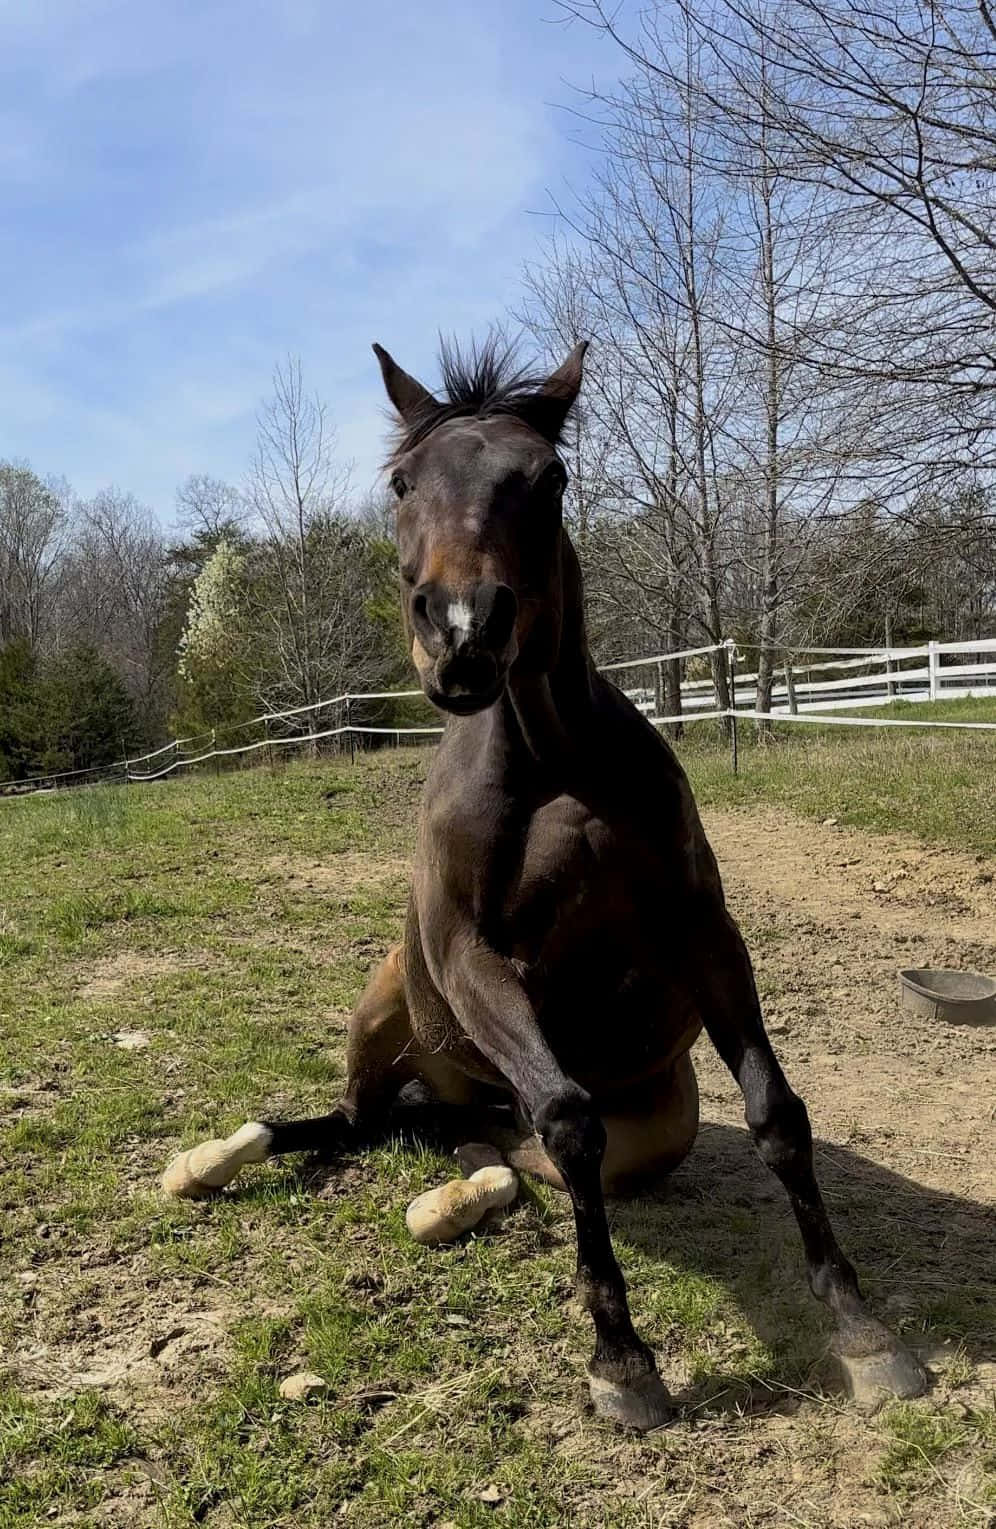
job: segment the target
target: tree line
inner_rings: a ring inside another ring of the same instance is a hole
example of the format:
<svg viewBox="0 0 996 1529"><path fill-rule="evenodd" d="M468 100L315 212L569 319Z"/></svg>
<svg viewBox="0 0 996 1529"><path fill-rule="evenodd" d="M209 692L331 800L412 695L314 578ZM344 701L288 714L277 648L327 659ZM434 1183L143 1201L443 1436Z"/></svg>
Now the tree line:
<svg viewBox="0 0 996 1529"><path fill-rule="evenodd" d="M43 479L24 464L0 462L0 780L92 767L152 748L171 735L223 734L256 714L310 706L344 689L391 689L405 677L405 657L396 587L395 552L380 505L355 498L323 403L306 390L298 363L290 360L275 371L273 395L260 411L256 449L242 486L234 486L207 475L192 475L177 490L177 534L170 536L133 496L112 488L80 501L61 481Z"/></svg>
<svg viewBox="0 0 996 1529"><path fill-rule="evenodd" d="M526 274L516 323L548 359L583 337L593 339L577 430L566 448L572 475L567 512L586 575L589 627L596 657L604 661L736 638L758 660L760 710L769 710L772 672L784 650L991 635L996 629L996 178L996 18L985 0L791 0L660 0L642 8L631 29L605 0L559 0L566 22L595 28L615 52L617 83L577 92L570 111L597 167L584 192L557 205L556 234ZM406 680L389 505L354 494L327 412L292 361L278 368L245 481L237 487L200 475L178 490L178 535L169 537L129 494L109 489L85 502L19 463L0 464L0 777L92 764L159 742L172 731L197 733L354 689L389 688ZM667 709L679 710L679 665L665 672ZM713 673L721 704L727 697L724 665Z"/></svg>
<svg viewBox="0 0 996 1529"><path fill-rule="evenodd" d="M561 0L565 19L598 30L621 66L618 84L576 93L576 131L596 149L596 173L586 192L557 206L559 230L548 257L529 271L521 318L544 344L556 347L581 334L593 337L575 468L574 513L598 638L616 657L651 640L662 650L731 636L757 647L760 709L768 710L772 669L782 646L851 644L992 632L996 602L996 532L992 510L996 443L996 21L987 3L860 0L669 0L632 11L601 0Z"/></svg>

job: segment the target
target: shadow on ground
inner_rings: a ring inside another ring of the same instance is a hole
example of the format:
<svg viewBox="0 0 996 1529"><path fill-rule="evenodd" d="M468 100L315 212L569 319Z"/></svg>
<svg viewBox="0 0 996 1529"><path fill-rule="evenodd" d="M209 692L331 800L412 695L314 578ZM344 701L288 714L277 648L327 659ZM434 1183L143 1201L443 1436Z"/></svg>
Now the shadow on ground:
<svg viewBox="0 0 996 1529"><path fill-rule="evenodd" d="M856 1267L871 1307L929 1361L937 1352L960 1350L975 1364L996 1362L996 1218L992 1206L926 1187L842 1146L817 1140L815 1146L818 1174L839 1241ZM761 1339L777 1353L789 1332L805 1334L800 1352L812 1361L808 1385L827 1382L834 1370L825 1362L831 1323L808 1292L800 1237L785 1194L757 1157L746 1130L722 1124L702 1124L693 1152L669 1181L642 1197L609 1202L613 1234L624 1265L628 1246L662 1263L709 1276L726 1287ZM731 1405L743 1406L743 1379L714 1375L699 1380L686 1400L695 1403L708 1393L732 1386ZM766 1386L752 1392L751 1405L763 1404Z"/></svg>
<svg viewBox="0 0 996 1529"><path fill-rule="evenodd" d="M659 1329L643 1333L661 1353L662 1369L681 1407L744 1411L791 1405L793 1396L836 1385L828 1350L831 1327L827 1313L808 1291L800 1236L782 1188L757 1157L745 1128L704 1122L690 1156L670 1178L636 1197L608 1201L613 1238L635 1299ZM994 1256L995 1217L992 1206L926 1187L842 1146L816 1140L817 1171L839 1241L854 1264L872 1309L930 1362L939 1355L960 1352L975 1365L996 1365L996 1282ZM669 1318L667 1291L677 1272L704 1276L722 1286L775 1360L775 1371L751 1377L750 1368L696 1375L692 1383L675 1385L668 1373L668 1342L676 1359L683 1347L679 1315ZM364 1176L363 1156L331 1163L313 1159L301 1168L302 1187L328 1198L355 1189ZM447 1152L454 1144L450 1128L420 1103L394 1117L398 1135ZM573 1239L568 1220L549 1228L536 1216L534 1246ZM537 1202L528 1182L524 1181L520 1206ZM234 1192L251 1199L256 1192L249 1178Z"/></svg>

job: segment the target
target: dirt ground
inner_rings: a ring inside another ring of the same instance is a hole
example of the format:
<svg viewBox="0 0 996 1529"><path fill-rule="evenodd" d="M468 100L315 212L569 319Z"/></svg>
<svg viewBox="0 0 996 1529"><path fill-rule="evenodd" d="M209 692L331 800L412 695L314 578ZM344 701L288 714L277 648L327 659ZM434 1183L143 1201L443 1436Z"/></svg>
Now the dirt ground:
<svg viewBox="0 0 996 1529"><path fill-rule="evenodd" d="M850 1146L932 1188L991 1203L996 1199L996 1026L952 1025L899 1012L898 971L907 967L947 967L996 973L996 862L889 836L874 836L835 825L805 822L775 808L707 813L706 827L719 859L731 908L743 925L758 969L768 1027L791 1080L808 1103L816 1135ZM716 1120L719 1101L729 1098L728 1086L709 1087L719 1070L706 1045L696 1052L705 1115ZM765 938L768 929L779 931L772 947Z"/></svg>
<svg viewBox="0 0 996 1529"><path fill-rule="evenodd" d="M899 1325L914 1294L936 1291L939 1309L954 1290L950 1340L904 1335L931 1367L937 1397L948 1397L960 1408L992 1405L996 1395L996 1334L981 1345L962 1342L958 1292L992 1288L996 1230L996 1027L958 1026L907 1015L898 1008L898 969L945 965L996 973L996 891L993 862L894 836L877 836L756 806L703 814L721 866L729 904L744 929L755 961L768 1027L790 1080L810 1108L822 1186L843 1243L873 1242L876 1216L897 1248L903 1277L878 1310ZM805 1402L796 1417L767 1417L744 1451L733 1442L728 1483L717 1483L725 1511L713 1504L688 1522L696 1528L752 1522L849 1525L895 1523L896 1508L877 1504L867 1485L879 1442L853 1407L832 1415L832 1462L809 1458ZM709 1174L745 1172L741 1139L724 1136L742 1117L723 1068L704 1039L695 1048L704 1123L695 1152L684 1169L708 1193ZM908 1503L897 1521L912 1525L996 1522L976 1496L977 1484L968 1471L946 1506ZM753 1203L779 1193L754 1169L750 1192Z"/></svg>

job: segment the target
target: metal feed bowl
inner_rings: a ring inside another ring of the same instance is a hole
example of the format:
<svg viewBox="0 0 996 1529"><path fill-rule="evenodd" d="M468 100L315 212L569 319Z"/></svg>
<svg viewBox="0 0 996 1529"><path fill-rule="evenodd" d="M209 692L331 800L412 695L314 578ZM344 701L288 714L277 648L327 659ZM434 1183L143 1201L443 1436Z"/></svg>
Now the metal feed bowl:
<svg viewBox="0 0 996 1529"><path fill-rule="evenodd" d="M908 969L900 972L900 996L903 1010L933 1019L941 1018L952 1022L977 1024L996 1022L996 979L975 972L940 969Z"/></svg>

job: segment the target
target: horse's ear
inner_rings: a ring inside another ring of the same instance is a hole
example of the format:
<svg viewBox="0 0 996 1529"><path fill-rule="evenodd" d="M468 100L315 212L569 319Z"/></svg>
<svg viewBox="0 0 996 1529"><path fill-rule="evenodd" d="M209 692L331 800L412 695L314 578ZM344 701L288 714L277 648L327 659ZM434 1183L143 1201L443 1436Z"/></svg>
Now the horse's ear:
<svg viewBox="0 0 996 1529"><path fill-rule="evenodd" d="M438 402L427 389L398 365L387 351L375 342L372 347L379 362L386 390L393 405L404 421L409 422L429 407L438 406Z"/></svg>
<svg viewBox="0 0 996 1529"><path fill-rule="evenodd" d="M576 399L582 383L584 358L589 345L589 341L580 341L572 350L560 367L552 373L540 389L527 401L527 421L554 445L558 441L569 413Z"/></svg>

